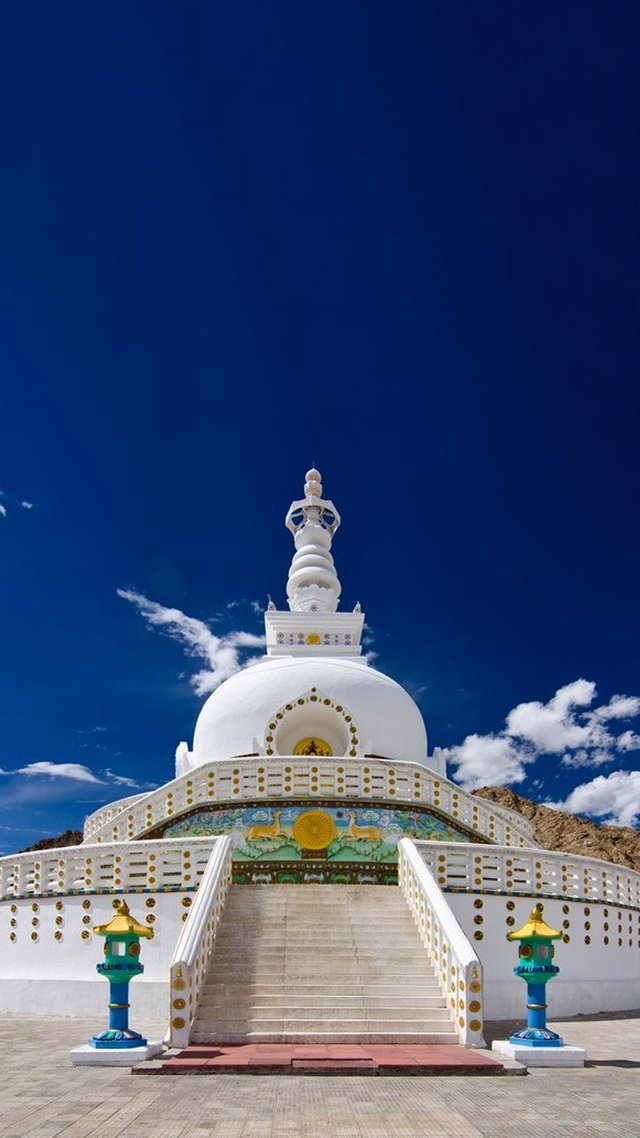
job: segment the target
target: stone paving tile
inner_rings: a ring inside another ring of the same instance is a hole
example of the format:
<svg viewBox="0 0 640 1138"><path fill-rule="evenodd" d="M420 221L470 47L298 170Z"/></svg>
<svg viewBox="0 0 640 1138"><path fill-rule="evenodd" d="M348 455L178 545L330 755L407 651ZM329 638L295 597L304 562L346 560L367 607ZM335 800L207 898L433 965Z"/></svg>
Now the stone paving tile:
<svg viewBox="0 0 640 1138"><path fill-rule="evenodd" d="M16 1017L0 1021L3 1073L0 1088L0 1138L514 1138L606 1138L618 1132L628 1138L640 1138L640 1012L634 1016L596 1017L556 1025L569 1043L586 1047L592 1065L572 1070L536 1069L524 1078L435 1077L300 1075L215 1075L189 1079L133 1078L126 1069L73 1068L68 1061L68 1050L93 1032L93 1022L41 1017ZM489 1036L504 1038L510 1025L490 1025ZM144 1024L152 1037L162 1035L161 1025Z"/></svg>

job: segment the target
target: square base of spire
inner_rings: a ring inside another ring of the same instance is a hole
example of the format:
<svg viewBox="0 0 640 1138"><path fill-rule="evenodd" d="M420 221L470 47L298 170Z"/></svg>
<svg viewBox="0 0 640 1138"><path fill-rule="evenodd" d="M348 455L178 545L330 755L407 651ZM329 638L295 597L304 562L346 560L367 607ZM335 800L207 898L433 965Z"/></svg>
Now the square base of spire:
<svg viewBox="0 0 640 1138"><path fill-rule="evenodd" d="M361 640L364 618L363 612L339 613L289 612L268 609L265 615L265 623L267 654L271 656L344 656L357 657L361 655Z"/></svg>

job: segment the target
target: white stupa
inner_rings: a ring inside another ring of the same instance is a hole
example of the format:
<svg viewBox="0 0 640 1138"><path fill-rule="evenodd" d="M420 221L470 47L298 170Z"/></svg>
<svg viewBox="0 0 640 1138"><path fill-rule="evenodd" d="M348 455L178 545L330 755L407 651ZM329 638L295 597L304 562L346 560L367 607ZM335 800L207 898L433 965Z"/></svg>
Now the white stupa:
<svg viewBox="0 0 640 1138"><path fill-rule="evenodd" d="M427 738L424 723L417 705L400 685L369 665L360 648L364 616L358 604L352 613L337 612L341 589L331 552L332 539L341 521L334 504L322 498L321 475L314 468L306 473L304 498L291 504L285 523L294 535L295 550L287 582L288 611L279 611L271 604L265 615L267 653L264 660L229 679L208 698L196 722L192 752L183 743L177 753L177 774L232 756L273 756L303 753L313 739L323 755L361 757L371 755L390 760L416 762L444 773L440 756L427 757Z"/></svg>
<svg viewBox="0 0 640 1138"><path fill-rule="evenodd" d="M557 1016L640 1007L640 875L623 867L537 847L528 820L462 790L447 778L441 751L429 753L422 715L407 691L370 665L361 650L364 613L339 611L340 585L330 548L341 517L323 493L319 472L307 472L303 498L292 504L285 519L296 543L287 583L288 610L270 604L265 614L265 658L229 678L208 698L197 717L191 750L185 741L176 750L176 777L157 789L113 802L87 817L82 846L0 857L0 1011L98 1016L106 1003L106 985L95 973L100 954L92 929L105 926L119 897L155 935L143 948L145 973L132 987L132 1003L140 1016L166 1012L172 1043L252 1038L447 1039L474 1046L482 1043L483 1019L522 1016L524 996L507 934L524 923L533 902L544 902L545 920L557 932L559 975L548 996ZM321 1028L325 1005L334 1019ZM343 1024L339 1007L352 1009ZM278 1013L267 1007L275 994Z"/></svg>

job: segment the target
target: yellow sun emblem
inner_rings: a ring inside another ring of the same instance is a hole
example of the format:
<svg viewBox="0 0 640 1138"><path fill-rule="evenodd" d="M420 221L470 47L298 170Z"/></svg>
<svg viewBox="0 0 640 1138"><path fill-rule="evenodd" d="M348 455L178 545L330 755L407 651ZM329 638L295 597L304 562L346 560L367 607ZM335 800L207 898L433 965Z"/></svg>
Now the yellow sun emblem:
<svg viewBox="0 0 640 1138"><path fill-rule="evenodd" d="M299 815L292 827L293 836L302 848L312 850L320 850L325 848L337 837L337 828L331 815L325 811L317 810L309 810Z"/></svg>

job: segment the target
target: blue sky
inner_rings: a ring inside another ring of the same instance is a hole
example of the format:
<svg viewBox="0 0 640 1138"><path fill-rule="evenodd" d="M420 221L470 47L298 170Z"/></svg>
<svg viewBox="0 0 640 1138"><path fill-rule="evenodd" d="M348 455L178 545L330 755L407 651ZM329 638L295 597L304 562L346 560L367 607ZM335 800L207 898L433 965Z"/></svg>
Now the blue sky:
<svg viewBox="0 0 640 1138"><path fill-rule="evenodd" d="M0 91L2 111L0 370L0 603L2 610L0 730L0 848L8 851L73 824L133 783L162 783L172 776L175 744L190 737L201 700L190 680L204 665L116 592L127 590L209 625L215 635L261 631L255 608L270 592L281 608L291 550L283 515L314 461L344 519L334 547L346 608L361 600L382 668L408 687L422 707L432 744L453 748L465 779L509 780L522 792L559 802L586 784L571 806L629 821L640 797L638 632L638 201L640 197L636 5L413 4L173 3L46 4L36 1L0 12Z"/></svg>

